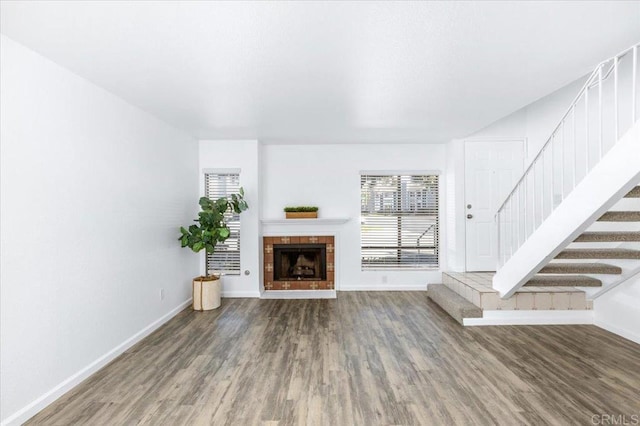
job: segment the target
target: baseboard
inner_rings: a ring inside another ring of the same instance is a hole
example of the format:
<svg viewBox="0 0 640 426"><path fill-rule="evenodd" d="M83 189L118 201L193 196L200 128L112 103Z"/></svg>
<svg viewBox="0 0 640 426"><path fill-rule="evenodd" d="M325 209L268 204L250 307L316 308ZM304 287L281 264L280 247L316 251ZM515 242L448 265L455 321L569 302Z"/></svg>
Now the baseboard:
<svg viewBox="0 0 640 426"><path fill-rule="evenodd" d="M223 289L222 296L224 298L260 298L262 294L258 291L234 291L236 290L224 291Z"/></svg>
<svg viewBox="0 0 640 426"><path fill-rule="evenodd" d="M425 291L426 293L427 288L426 284L406 285L401 285L384 284L380 285L376 285L354 286L347 286L341 285L338 291Z"/></svg>
<svg viewBox="0 0 640 426"><path fill-rule="evenodd" d="M272 291L267 290L262 293L261 298L264 299L336 299L336 290L270 290Z"/></svg>
<svg viewBox="0 0 640 426"><path fill-rule="evenodd" d="M556 310L484 310L482 318L468 318L464 319L464 326L514 325L566 325L589 324L594 324L594 310L568 310L564 311Z"/></svg>
<svg viewBox="0 0 640 426"><path fill-rule="evenodd" d="M620 327L604 321L597 319L594 322L595 325L617 335L634 342L640 345L640 333L634 332Z"/></svg>
<svg viewBox="0 0 640 426"><path fill-rule="evenodd" d="M20 425L29 419L76 386L134 345L149 335L191 304L191 298L179 304L179 305L128 339L59 384L26 406L9 416L0 423L0 426L7 426Z"/></svg>

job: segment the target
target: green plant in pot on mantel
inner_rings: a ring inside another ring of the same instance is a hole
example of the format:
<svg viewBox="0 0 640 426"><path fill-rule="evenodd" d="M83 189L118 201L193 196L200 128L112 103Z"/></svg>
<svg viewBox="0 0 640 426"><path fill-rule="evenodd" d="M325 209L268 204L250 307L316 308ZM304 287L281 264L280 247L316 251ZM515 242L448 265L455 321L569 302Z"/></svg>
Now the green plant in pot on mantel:
<svg viewBox="0 0 640 426"><path fill-rule="evenodd" d="M224 216L228 212L239 214L248 209L248 205L244 198L244 189L240 188L239 193L230 195L216 200L212 200L206 197L201 197L199 203L201 210L194 224L186 228L180 227L181 236L179 240L183 248L187 247L195 252L206 251L206 259L214 252L217 244L226 241L230 235L230 230L226 222L230 216ZM221 282L220 277L213 274L209 275L207 260L205 260L205 275L193 279L193 310L211 310L219 307L221 303Z"/></svg>
<svg viewBox="0 0 640 426"><path fill-rule="evenodd" d="M318 218L318 212L319 208L315 206L303 206L289 207L290 206L283 208L287 219L303 219Z"/></svg>

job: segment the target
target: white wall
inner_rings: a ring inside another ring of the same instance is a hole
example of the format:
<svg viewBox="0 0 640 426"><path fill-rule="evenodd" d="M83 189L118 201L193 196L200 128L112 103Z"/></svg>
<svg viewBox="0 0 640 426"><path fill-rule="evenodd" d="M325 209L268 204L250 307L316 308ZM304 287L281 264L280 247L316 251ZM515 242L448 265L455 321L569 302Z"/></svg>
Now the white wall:
<svg viewBox="0 0 640 426"><path fill-rule="evenodd" d="M337 266L339 270L339 290L394 289L426 289L426 283L441 282L440 271L361 271L360 250L360 170L429 171L445 171L445 145L427 144L356 144L348 145L263 145L262 168L262 214L265 219L284 218L283 208L288 205L319 205L319 218L349 217L351 221L341 226L340 259L342 264ZM441 182L440 264L446 265L447 226L444 222L444 190L446 177L442 174Z"/></svg>
<svg viewBox="0 0 640 426"><path fill-rule="evenodd" d="M606 293L595 300L594 305L595 324L612 332L620 335L636 342L640 345L640 275L636 275L635 277L622 284Z"/></svg>
<svg viewBox="0 0 640 426"><path fill-rule="evenodd" d="M466 229L465 217L466 213L465 204L465 176L464 165L465 161L464 152L464 141L455 140L450 142L446 146L446 205L447 241L446 245L447 253L447 264L443 264L444 270L461 272L465 271Z"/></svg>
<svg viewBox="0 0 640 426"><path fill-rule="evenodd" d="M241 276L223 276L223 297L259 297L262 283L261 275L260 258L262 249L260 239L260 212L261 208L260 177L260 146L258 140L202 140L200 144L200 171L200 196L204 195L204 169L216 169L222 171L226 169L240 169L240 183L244 190L249 209L241 214L241 242ZM201 272L205 271L205 257L204 252L200 257ZM244 271L250 272L247 276Z"/></svg>
<svg viewBox="0 0 640 426"><path fill-rule="evenodd" d="M581 78L524 107L478 131L464 138L466 140L482 139L527 138L527 158L526 165L537 154L565 113L583 85L586 78Z"/></svg>
<svg viewBox="0 0 640 426"><path fill-rule="evenodd" d="M512 140L525 140L526 148L525 168L529 164L550 136L555 127L559 122L584 83L585 78L581 78L564 87L464 138L450 141L447 145L447 157L448 195L447 199L449 231L448 240L449 248L447 269L455 271L463 271L465 267L465 229L464 162L464 142L514 139Z"/></svg>
<svg viewBox="0 0 640 426"><path fill-rule="evenodd" d="M189 223L197 211L197 141L3 36L1 40L1 231L1 417L4 424L16 424L25 420L154 327L170 317L190 299L190 279L198 273L197 256L178 247L178 226ZM160 297L160 289L164 289L164 301Z"/></svg>

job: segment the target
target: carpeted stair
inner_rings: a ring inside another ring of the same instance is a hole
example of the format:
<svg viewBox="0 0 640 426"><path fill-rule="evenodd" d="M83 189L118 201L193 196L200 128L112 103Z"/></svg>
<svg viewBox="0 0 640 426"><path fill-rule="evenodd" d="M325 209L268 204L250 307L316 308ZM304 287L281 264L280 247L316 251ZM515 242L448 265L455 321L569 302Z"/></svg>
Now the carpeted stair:
<svg viewBox="0 0 640 426"><path fill-rule="evenodd" d="M558 286L597 287L602 286L602 280L582 274L597 275L621 275L623 271L619 266L596 262L580 262L564 263L560 260L580 260L627 259L640 260L640 250L624 248L569 248L559 253L553 261L542 268L525 286L553 287ZM573 243L613 243L640 242L640 231L600 231L598 232L584 232L575 239ZM605 213L599 218L597 222L617 222L621 223L640 222L640 211L610 211ZM635 186L624 198L640 198L640 186Z"/></svg>
<svg viewBox="0 0 640 426"><path fill-rule="evenodd" d="M553 286L572 287L599 287L603 284L600 280L586 276L576 275L542 275L538 274L529 280L524 286L547 287Z"/></svg>
<svg viewBox="0 0 640 426"><path fill-rule="evenodd" d="M640 186L637 186L624 196L626 197L624 198L640 198Z"/></svg>
<svg viewBox="0 0 640 426"><path fill-rule="evenodd" d="M545 274L613 274L618 275L622 274L622 268L612 265L601 263L550 263L541 270L540 273Z"/></svg>
<svg viewBox="0 0 640 426"><path fill-rule="evenodd" d="M636 259L640 260L640 250L627 249L621 248L594 248L592 249L566 249L559 253L556 259Z"/></svg>
<svg viewBox="0 0 640 426"><path fill-rule="evenodd" d="M636 211L612 211L606 213L597 220L603 222L640 222L640 212Z"/></svg>
<svg viewBox="0 0 640 426"><path fill-rule="evenodd" d="M585 232L576 238L573 242L640 242L640 232L630 231L613 231L611 232Z"/></svg>

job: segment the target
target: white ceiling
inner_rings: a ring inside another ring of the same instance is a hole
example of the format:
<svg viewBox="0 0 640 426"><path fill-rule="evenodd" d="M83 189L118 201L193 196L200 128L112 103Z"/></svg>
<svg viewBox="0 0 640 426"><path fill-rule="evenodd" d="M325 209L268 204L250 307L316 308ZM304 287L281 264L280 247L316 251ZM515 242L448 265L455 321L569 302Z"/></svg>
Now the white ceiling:
<svg viewBox="0 0 640 426"><path fill-rule="evenodd" d="M166 121L201 138L255 138L275 142L441 142L473 132L589 72L599 62L640 40L640 2L351 2L115 2L20 2L2 1L0 26L2 33Z"/></svg>

